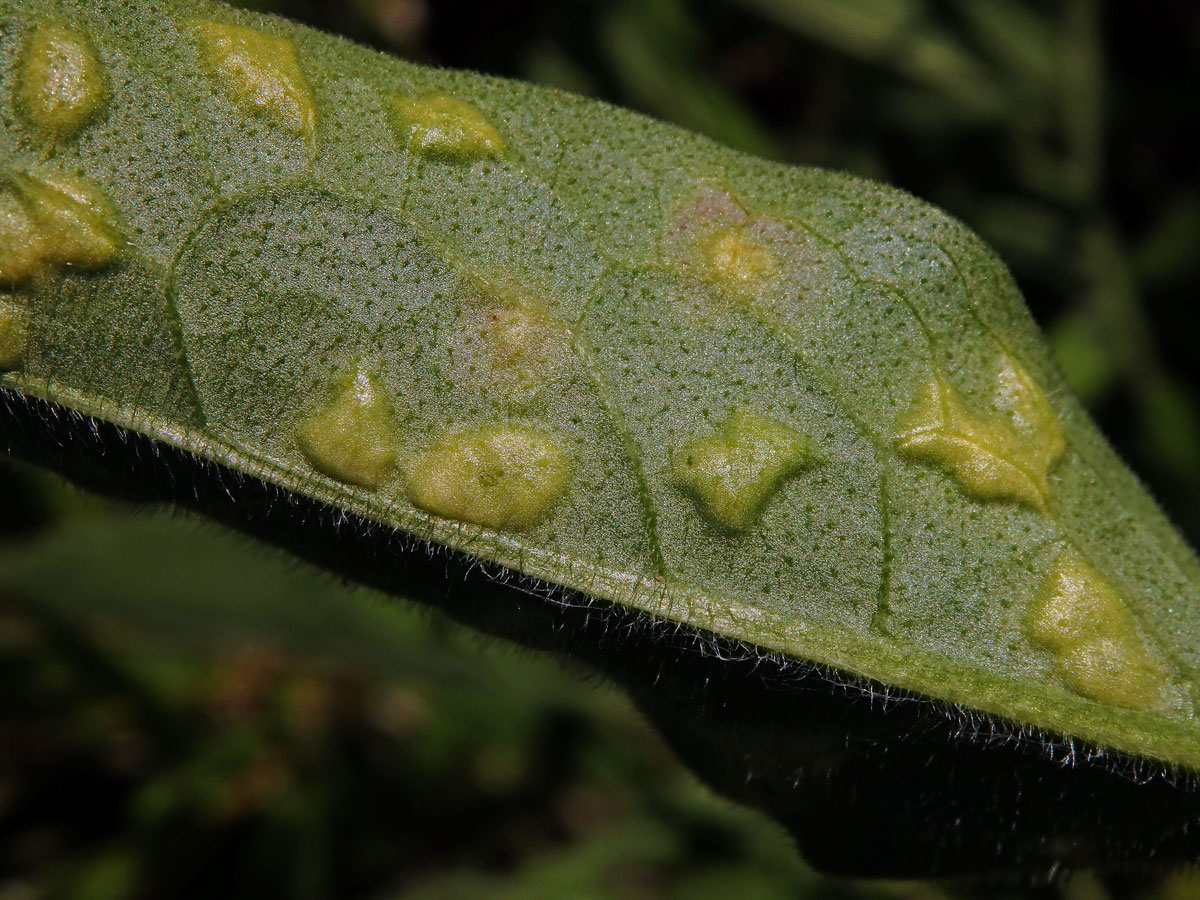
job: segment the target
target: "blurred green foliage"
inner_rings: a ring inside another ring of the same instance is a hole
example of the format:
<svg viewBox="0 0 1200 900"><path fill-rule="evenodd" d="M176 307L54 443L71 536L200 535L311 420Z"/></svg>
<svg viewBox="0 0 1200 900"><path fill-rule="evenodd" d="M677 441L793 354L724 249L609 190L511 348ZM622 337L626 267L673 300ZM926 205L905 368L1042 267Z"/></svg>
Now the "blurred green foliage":
<svg viewBox="0 0 1200 900"><path fill-rule="evenodd" d="M1041 887L830 882L804 869L774 825L711 796L686 775L622 697L578 672L462 633L434 617L352 587L192 519L136 512L90 499L23 467L0 468L0 900L228 897L349 898L1061 897L1076 900L1200 897L1200 880L1183 873L1159 879L1080 875ZM670 0L356 0L351 4L270 0L254 4L419 60L532 79L644 110L761 156L850 170L896 184L943 206L982 233L1012 266L1066 373L1115 443L1195 543L1200 531L1200 439L1194 290L1200 270L1200 155L1196 151L1200 6L1183 0L1139 4L1082 0Z"/></svg>

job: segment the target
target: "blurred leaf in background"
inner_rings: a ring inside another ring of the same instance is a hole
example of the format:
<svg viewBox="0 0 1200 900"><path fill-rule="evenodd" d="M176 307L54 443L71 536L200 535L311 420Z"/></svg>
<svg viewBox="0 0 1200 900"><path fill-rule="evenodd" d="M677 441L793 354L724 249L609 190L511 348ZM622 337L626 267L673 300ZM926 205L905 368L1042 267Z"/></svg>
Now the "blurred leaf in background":
<svg viewBox="0 0 1200 900"><path fill-rule="evenodd" d="M468 635L405 604L354 588L191 518L140 512L91 499L25 467L4 466L0 479L0 900L190 897L384 898L1041 897L1099 900L1200 897L1196 876L1079 875L1042 887L830 882L804 869L779 829L710 795L686 775L622 697L578 671ZM1196 545L1200 536L1199 310L1193 296L1200 273L1199 6L1188 1L1038 0L452 0L266 0L251 4L419 61L533 80L643 110L749 152L793 162L848 170L898 185L943 206L981 233L1010 264L1069 377L1113 441Z"/></svg>

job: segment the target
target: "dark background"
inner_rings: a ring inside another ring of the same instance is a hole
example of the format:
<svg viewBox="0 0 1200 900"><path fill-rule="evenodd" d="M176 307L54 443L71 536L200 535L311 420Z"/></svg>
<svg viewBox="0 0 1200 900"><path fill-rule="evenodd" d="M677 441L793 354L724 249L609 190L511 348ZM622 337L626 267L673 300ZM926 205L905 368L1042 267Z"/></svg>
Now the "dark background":
<svg viewBox="0 0 1200 900"><path fill-rule="evenodd" d="M105 504L25 467L0 467L0 900L47 897L574 898L1045 896L1097 900L1200 897L1200 879L1081 875L1049 886L833 883L804 869L774 825L714 798L684 773L621 697L582 674L483 640L190 520ZM362 0L344 4L281 0L255 5L419 61L538 81L630 106L762 156L852 171L895 184L946 208L981 233L1007 259L1069 379L1112 440L1195 545L1200 534L1200 425L1197 285L1200 281L1199 5L1187 0L1101 3L1090 0L628 0L621 2Z"/></svg>

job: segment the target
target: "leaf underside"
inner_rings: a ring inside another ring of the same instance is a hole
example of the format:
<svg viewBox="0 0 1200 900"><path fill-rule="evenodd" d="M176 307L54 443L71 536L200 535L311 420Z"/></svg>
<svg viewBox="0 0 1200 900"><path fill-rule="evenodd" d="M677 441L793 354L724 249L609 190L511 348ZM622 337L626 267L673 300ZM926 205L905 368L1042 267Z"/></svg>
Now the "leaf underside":
<svg viewBox="0 0 1200 900"><path fill-rule="evenodd" d="M637 115L553 91L467 73L422 69L274 19L201 2L0 2L0 387L8 393L5 444L14 453L52 410L71 411L295 497L655 621L674 624L776 665L804 663L1006 722L1006 734L1043 733L1186 771L1200 769L1197 560L1066 390L1004 266L960 223L899 191L839 174L766 163Z"/></svg>

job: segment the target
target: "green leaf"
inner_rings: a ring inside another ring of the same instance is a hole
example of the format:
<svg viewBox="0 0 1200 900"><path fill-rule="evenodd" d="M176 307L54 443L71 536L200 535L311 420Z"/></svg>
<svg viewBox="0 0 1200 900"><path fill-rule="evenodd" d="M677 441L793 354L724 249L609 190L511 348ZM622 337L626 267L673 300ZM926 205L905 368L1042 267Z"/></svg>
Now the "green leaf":
<svg viewBox="0 0 1200 900"><path fill-rule="evenodd" d="M401 534L454 551L515 588L679 627L708 647L786 666L799 661L869 690L901 690L1005 725L1185 769L1200 768L1199 570L1194 556L1070 396L1003 265L962 225L902 192L847 176L755 160L664 124L569 95L473 74L420 68L272 19L202 2L0 2L0 359L6 448L110 489L190 503L334 566L347 547ZM604 655L604 638L584 656L626 682L695 766L718 786L792 817L745 786L740 740L767 754L768 741L699 727ZM512 590L507 605L447 599L455 616L521 637ZM433 600L436 559L426 575L352 573ZM586 625L539 644L567 650ZM61 51L49 75L44 47L51 38ZM336 532L339 521L361 524L349 538Z"/></svg>

